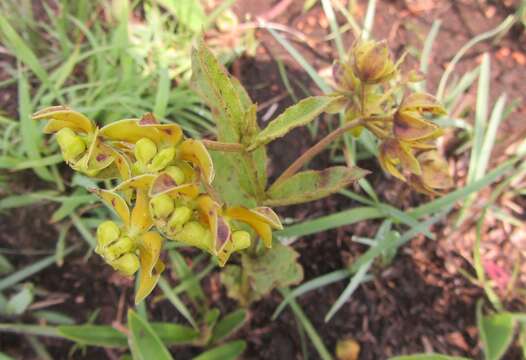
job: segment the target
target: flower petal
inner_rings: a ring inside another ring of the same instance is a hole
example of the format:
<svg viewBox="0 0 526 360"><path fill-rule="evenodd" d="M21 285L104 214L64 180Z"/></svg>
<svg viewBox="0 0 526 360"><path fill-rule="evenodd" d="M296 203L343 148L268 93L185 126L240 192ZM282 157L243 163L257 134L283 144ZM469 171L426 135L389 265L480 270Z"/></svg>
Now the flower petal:
<svg viewBox="0 0 526 360"><path fill-rule="evenodd" d="M161 124L148 122L143 119L125 119L107 125L101 129L101 136L109 140L116 141L122 141L131 143L135 143L142 138L148 138L157 144L166 143L172 145L179 143L182 138L182 131L178 124Z"/></svg>
<svg viewBox="0 0 526 360"><path fill-rule="evenodd" d="M113 191L96 188L89 190L92 192L102 200L110 209L114 210L119 217L124 223L127 228L130 224L130 211L128 206L125 200L119 195Z"/></svg>
<svg viewBox="0 0 526 360"><path fill-rule="evenodd" d="M174 196L183 195L187 196L191 198L196 198L199 193L199 188L194 184L188 183L190 184L177 185L171 176L166 173L162 173L154 179L151 186L150 191L150 196L156 196L162 194L166 194Z"/></svg>
<svg viewBox="0 0 526 360"><path fill-rule="evenodd" d="M138 229L140 233L147 231L153 224L153 220L150 213L148 204L149 200L146 189L137 189L136 194L135 204L132 210L131 215L131 222L130 226Z"/></svg>
<svg viewBox="0 0 526 360"><path fill-rule="evenodd" d="M135 304L139 303L150 294L158 282L160 275L164 270L165 267L163 262L159 258L163 242L163 240L159 233L153 231L144 234L142 237L142 243L139 248L141 268L138 288L135 297Z"/></svg>
<svg viewBox="0 0 526 360"><path fill-rule="evenodd" d="M224 228L223 220L221 217L221 226L218 225L219 219L220 205L213 200L210 196L204 195L197 198L197 207L203 220L208 226L213 236L214 244L214 252L216 252L218 247L218 240L219 236L226 232ZM219 234L219 230L221 230L222 234ZM223 240L224 236L221 236L221 240Z"/></svg>
<svg viewBox="0 0 526 360"><path fill-rule="evenodd" d="M74 130L89 133L93 132L96 126L91 120L82 114L75 111L65 106L55 106L46 108L33 114L33 120L43 120L48 119L54 123L46 125L46 133L56 132L64 127L68 127Z"/></svg>
<svg viewBox="0 0 526 360"><path fill-rule="evenodd" d="M208 151L202 142L198 140L191 139L187 139L182 143L180 147L180 151L181 159L188 161L199 167L200 170L205 181L210 184L213 180L215 175L212 160Z"/></svg>
<svg viewBox="0 0 526 360"><path fill-rule="evenodd" d="M122 141L131 143L135 143L142 138L148 138L157 144L161 142L162 137L158 130L153 127L139 126L139 119L124 119L109 124L103 127L100 132L100 135L109 140L116 141Z"/></svg>
<svg viewBox="0 0 526 360"><path fill-rule="evenodd" d="M155 178L155 175L151 174L142 174L144 175L139 175L128 179L124 181L114 188L114 191L124 191L140 189L149 189Z"/></svg>
<svg viewBox="0 0 526 360"><path fill-rule="evenodd" d="M246 223L252 227L262 239L264 244L268 248L272 248L272 230L270 224L275 224L275 219L270 219L266 216L264 216L268 210L263 211L263 213L242 207L233 207L227 209L225 214L235 220L238 220ZM278 224L281 226L281 223Z"/></svg>
<svg viewBox="0 0 526 360"><path fill-rule="evenodd" d="M435 124L421 117L420 113L409 111L402 112L397 112L394 117L394 134L398 139L406 141L419 141L436 138L442 135L443 131Z"/></svg>

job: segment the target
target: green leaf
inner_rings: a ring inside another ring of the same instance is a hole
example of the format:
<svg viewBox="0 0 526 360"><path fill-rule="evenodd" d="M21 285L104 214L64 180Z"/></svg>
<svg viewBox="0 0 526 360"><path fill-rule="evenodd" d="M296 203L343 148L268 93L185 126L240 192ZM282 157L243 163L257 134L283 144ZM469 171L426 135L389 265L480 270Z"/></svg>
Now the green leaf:
<svg viewBox="0 0 526 360"><path fill-rule="evenodd" d="M309 123L318 117L322 113L338 98L331 96L316 96L306 98L288 108L276 118L270 122L268 126L257 135L247 150L252 150L262 145L264 145L274 140L283 136L296 127L303 126Z"/></svg>
<svg viewBox="0 0 526 360"><path fill-rule="evenodd" d="M55 254L51 255L39 260L24 268L23 268L0 280L0 291L1 291L25 279L42 270L48 266L54 264L56 259ZM64 256L70 253L79 246L72 246L64 251Z"/></svg>
<svg viewBox="0 0 526 360"><path fill-rule="evenodd" d="M214 329L212 337L212 342L216 342L220 341L229 336L240 328L247 319L247 311L243 309L240 309L228 314L218 322Z"/></svg>
<svg viewBox="0 0 526 360"><path fill-rule="evenodd" d="M202 30L207 20L206 15L200 1L198 0L158 0L159 4L164 7L177 18L178 23L182 24L186 28L194 32L198 32Z"/></svg>
<svg viewBox="0 0 526 360"><path fill-rule="evenodd" d="M242 267L231 265L227 266L221 275L222 282L227 287L228 295L232 298L239 300L243 304L248 304L258 300L269 293L275 288L286 287L301 282L303 278L303 269L297 261L299 254L290 247L283 245L279 242L275 242L272 248L265 250L263 254L254 257L244 253L242 255Z"/></svg>
<svg viewBox="0 0 526 360"><path fill-rule="evenodd" d="M320 171L310 170L298 173L287 179L271 186L267 192L269 199L265 201L265 205L272 206L281 206L302 203L319 199L336 192L366 175L368 171L355 167L352 168L341 166L324 169Z"/></svg>
<svg viewBox="0 0 526 360"><path fill-rule="evenodd" d="M256 201L247 189L252 187L250 180L246 175L244 176L238 171L233 171L232 169L241 168L242 162L236 162L237 156L216 151L209 151L214 164L215 173L215 177L212 184L214 189L221 195L221 198L227 206L241 205L250 208L256 207Z"/></svg>
<svg viewBox="0 0 526 360"><path fill-rule="evenodd" d="M312 234L350 224L365 220L384 217L386 213L375 207L359 207L348 210L342 211L338 213L329 215L306 221L302 223L292 225L287 227L283 230L275 233L279 236L288 237L294 236L298 237Z"/></svg>
<svg viewBox="0 0 526 360"><path fill-rule="evenodd" d="M164 345L159 336L154 331L151 325L132 310L128 310L128 325L130 332L129 340L134 353L137 357L137 359L144 360L154 359L159 360L171 360L172 358L169 352Z"/></svg>
<svg viewBox="0 0 526 360"><path fill-rule="evenodd" d="M9 356L4 353L0 352L0 360L14 360L13 358Z"/></svg>
<svg viewBox="0 0 526 360"><path fill-rule="evenodd" d="M450 356L439 354L429 353L431 354L422 354L406 355L393 357L388 360L470 360L470 359L463 357Z"/></svg>
<svg viewBox="0 0 526 360"><path fill-rule="evenodd" d="M233 360L238 358L242 354L246 347L246 342L241 340L228 343L221 346L205 352L192 359L194 360Z"/></svg>
<svg viewBox="0 0 526 360"><path fill-rule="evenodd" d="M204 101L211 107L217 127L219 141L227 143L248 143L259 130L256 120L256 108L239 82L228 74L222 65L201 40L197 49L192 52L192 78L194 87ZM263 149L258 152L246 155L234 153L224 154L216 156L226 167L214 163L218 173L219 180L215 180L215 185L231 177L231 169L235 169L236 182L218 184L224 188L230 187L243 192L250 198L254 198L262 193L267 181L266 168L266 153ZM233 205L246 205L247 199L243 199L243 202L233 202L241 200L230 191L224 201Z"/></svg>
<svg viewBox="0 0 526 360"><path fill-rule="evenodd" d="M38 319L44 320L46 322L51 324L66 325L72 325L76 322L74 319L62 313L56 311L44 310L37 311L33 312L32 311L32 315Z"/></svg>
<svg viewBox="0 0 526 360"><path fill-rule="evenodd" d="M166 346L186 344L190 343L198 339L200 335L199 331L197 331L190 327L173 323L155 322L150 323L150 324L155 333L156 333Z"/></svg>
<svg viewBox="0 0 526 360"><path fill-rule="evenodd" d="M63 325L57 327L59 335L65 338L83 345L107 347L112 348L117 348L126 347L128 344L126 335L107 325Z"/></svg>
<svg viewBox="0 0 526 360"><path fill-rule="evenodd" d="M48 83L48 75L44 68L41 65L37 57L26 43L11 26L7 20L0 13L0 32L2 36L6 40L6 44L16 57L29 67L43 83Z"/></svg>
<svg viewBox="0 0 526 360"><path fill-rule="evenodd" d="M229 75L202 40L197 48L192 53L192 77L194 86L203 99L215 112L214 117L216 121L218 129L218 140L222 142L233 142L238 143L241 137L241 131L247 127L242 122L245 118L245 113L248 109L243 106L241 99L246 100L244 96L239 94L238 85L234 85Z"/></svg>
<svg viewBox="0 0 526 360"><path fill-rule="evenodd" d="M9 261L4 255L0 254L0 275L4 275L13 271L14 269L13 265L9 262Z"/></svg>
<svg viewBox="0 0 526 360"><path fill-rule="evenodd" d="M496 360L501 359L507 350L513 338L515 322L511 313L497 313L492 315L484 316L482 313L482 302L477 303L477 321L485 355L486 360Z"/></svg>
<svg viewBox="0 0 526 360"><path fill-rule="evenodd" d="M20 315L24 313L33 300L34 296L33 286L30 284L26 284L20 291L10 298L6 305L6 309L5 310L7 314L12 315Z"/></svg>

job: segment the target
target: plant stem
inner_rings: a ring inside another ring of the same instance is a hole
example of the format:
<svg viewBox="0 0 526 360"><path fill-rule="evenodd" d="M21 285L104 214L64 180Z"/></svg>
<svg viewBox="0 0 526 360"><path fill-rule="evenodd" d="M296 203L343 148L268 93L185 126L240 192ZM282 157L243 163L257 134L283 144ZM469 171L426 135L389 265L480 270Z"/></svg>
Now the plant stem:
<svg viewBox="0 0 526 360"><path fill-rule="evenodd" d="M244 146L242 144L236 143L226 143L210 140L202 140L202 141L206 148L212 150L228 152L241 152L244 150Z"/></svg>
<svg viewBox="0 0 526 360"><path fill-rule="evenodd" d="M309 149L304 153L285 170L274 183L273 186L285 180L295 174L299 170L311 159L321 152L327 146L333 141L340 136L349 130L363 124L363 121L360 117L342 126L335 130L330 133Z"/></svg>

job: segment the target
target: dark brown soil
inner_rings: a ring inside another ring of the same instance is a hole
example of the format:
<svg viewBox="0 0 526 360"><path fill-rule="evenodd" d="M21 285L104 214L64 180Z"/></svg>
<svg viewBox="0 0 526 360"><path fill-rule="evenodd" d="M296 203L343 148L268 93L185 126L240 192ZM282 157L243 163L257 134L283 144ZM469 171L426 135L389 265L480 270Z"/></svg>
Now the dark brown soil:
<svg viewBox="0 0 526 360"><path fill-rule="evenodd" d="M299 303L332 353L338 340L350 337L359 342L361 347L359 359L385 359L393 355L428 351L482 358L475 319L475 302L484 296L482 291L459 273L459 267L471 273L470 257L474 230L468 226L454 233L446 221L435 226L436 242L418 237L401 249L390 265L373 267L374 280L361 286L328 324L324 322L324 316L347 284L341 282L299 297ZM375 37L389 39L393 52L399 56L405 47L420 49L433 20L442 18L443 24L433 52L428 88L435 89L444 67L462 45L476 34L492 28L512 12L517 1L431 1L423 0L391 1L378 1L374 32ZM63 267L51 266L28 280L43 290L37 300L62 299L47 309L65 312L82 324L96 308L101 310L95 323L125 322L126 309L131 306L132 284L116 275L96 256L85 258L84 250L78 250L66 258ZM526 133L526 127L520 120L525 114L526 73L525 32L517 27L496 44L484 43L474 48L458 66L459 71L475 68L481 53L488 50L492 56L492 100L504 91L521 105L503 126L502 134L512 133L522 139ZM252 96L263 108L259 114L260 120L275 103L274 116L293 103L280 79L274 57L284 58L292 84L300 83L317 92L303 72L267 32L260 30L257 34L262 43L256 59L242 58L231 69L241 80ZM245 359L303 359L296 321L290 309L285 311L274 322L270 318L282 298L275 292L252 306L250 321L236 337L248 340L248 348L244 355ZM298 239L292 246L300 253L306 280L343 268L364 252L365 247L350 240L351 236L374 236L379 224L373 220ZM17 268L31 264L43 255L27 254L27 249L53 250L58 236L57 225L48 224L54 205L37 205L0 214L0 247L21 252L9 257ZM276 14L272 21L284 24L303 32L313 41L311 47L297 42L297 47L319 70L330 66L335 51L326 43L316 40L330 33L320 5L305 13L301 12L303 1L292 1L284 11ZM375 161L370 160L359 164L373 172L369 179L385 201L402 208L413 206L426 199L411 194L403 184L385 178ZM302 129L271 145L271 175L273 179L313 141L308 130ZM512 260L526 249L526 240L509 243L510 232L493 233L484 250L485 260L494 261L510 273ZM302 206L279 209L281 215L302 220L351 208L357 204L337 194L330 198ZM1 333L0 349L17 358L29 359L36 358L24 337ZM271 13L278 1L239 1L234 8L239 15L250 14L254 17ZM154 320L184 322L168 302L152 303L148 306ZM53 339L42 339L54 359L66 358L72 343ZM74 358L118 359L119 352L89 348L87 353L76 352ZM233 309L235 305L221 289L210 298L223 313ZM12 114L16 111L16 92L0 90L0 105ZM21 193L41 187L29 172L21 175L22 181L14 188ZM450 156L459 171L456 176L460 185L463 180L462 166L467 166L465 157ZM189 359L198 349L176 349L177 359ZM214 273L204 281L206 288L218 288L218 274ZM325 154L314 160L313 167L327 167L329 157ZM515 310L525 310L524 304L509 298L506 304ZM81 237L72 230L67 244L82 243ZM520 359L519 349L513 347L504 359ZM319 357L307 340L310 360ZM329 124L321 122L318 136L327 132ZM360 16L365 13L365 1L358 1ZM466 103L474 103L473 94L466 94ZM298 86L294 86L297 96L305 96ZM353 38L347 37L344 45L351 46ZM506 148L507 139L502 140L501 151ZM24 318L25 323L34 323L34 319ZM407 67L416 63L409 59ZM500 229L494 222L491 229ZM0 317L0 322L11 321Z"/></svg>

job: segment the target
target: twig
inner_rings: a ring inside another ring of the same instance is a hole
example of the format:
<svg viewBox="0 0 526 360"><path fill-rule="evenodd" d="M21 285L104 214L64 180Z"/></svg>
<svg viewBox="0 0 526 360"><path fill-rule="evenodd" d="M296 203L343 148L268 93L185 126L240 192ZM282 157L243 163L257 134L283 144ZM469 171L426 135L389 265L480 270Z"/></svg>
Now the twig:
<svg viewBox="0 0 526 360"><path fill-rule="evenodd" d="M342 126L335 130L330 133L309 149L304 153L285 170L274 183L273 186L285 180L295 174L304 165L311 159L321 152L328 145L337 138L342 135L349 130L355 127L362 125L363 121L360 117Z"/></svg>

